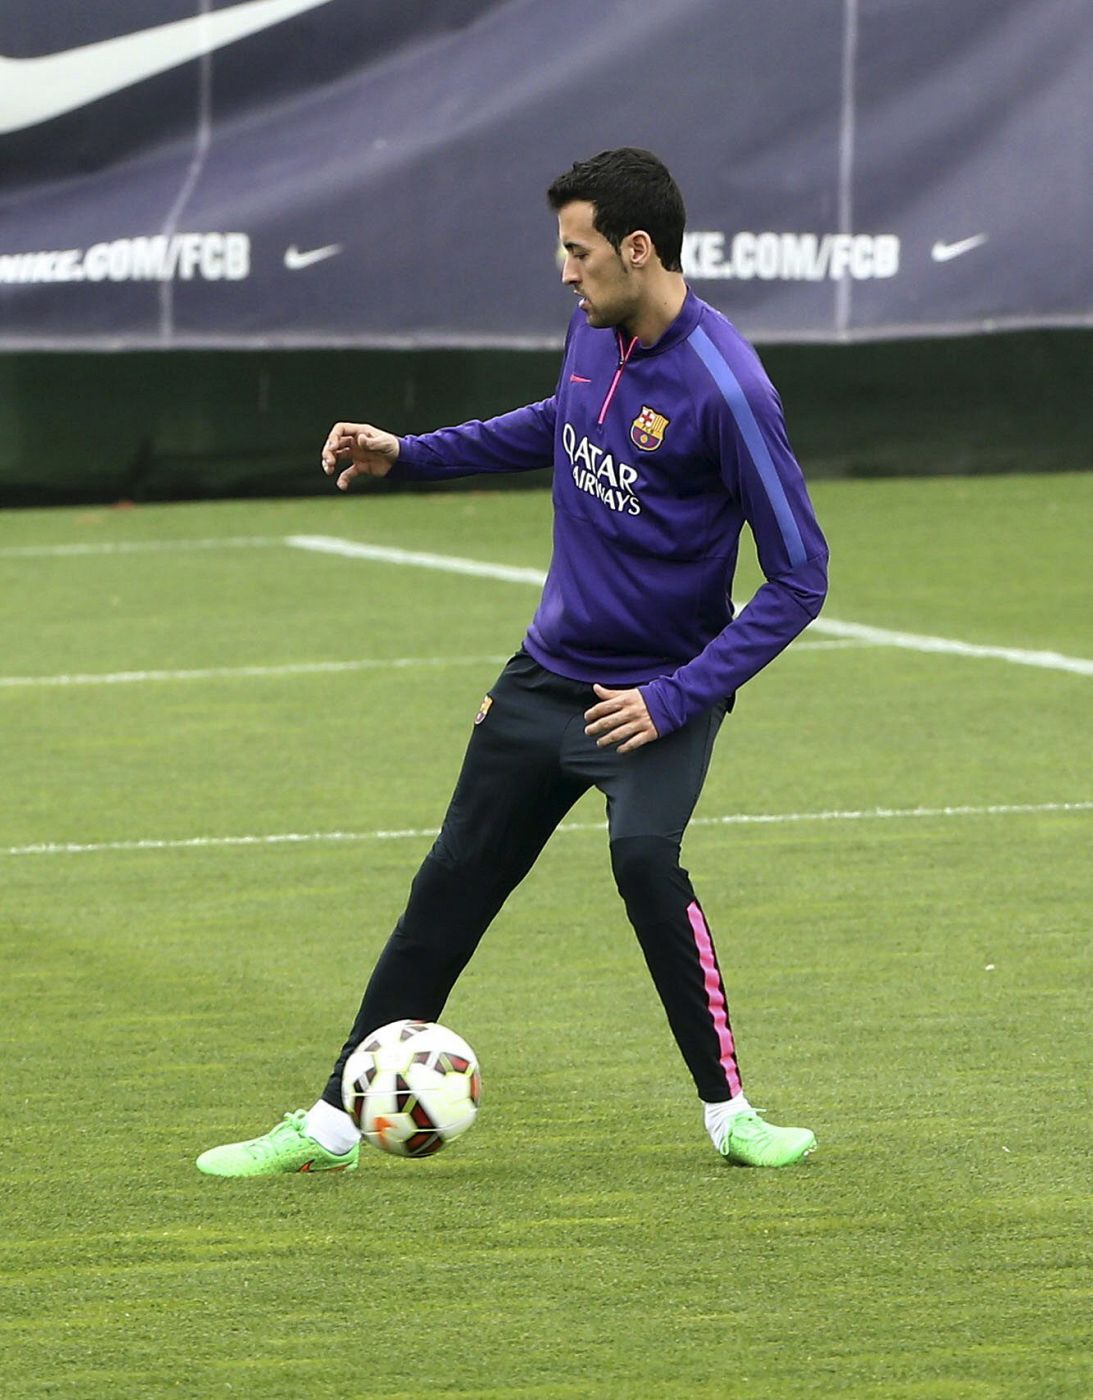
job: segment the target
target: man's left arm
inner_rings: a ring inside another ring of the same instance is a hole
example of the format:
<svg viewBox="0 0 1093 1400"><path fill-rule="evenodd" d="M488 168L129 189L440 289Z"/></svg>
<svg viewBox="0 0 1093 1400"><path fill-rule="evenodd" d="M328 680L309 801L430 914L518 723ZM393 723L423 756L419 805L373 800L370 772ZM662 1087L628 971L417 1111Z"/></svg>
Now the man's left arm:
<svg viewBox="0 0 1093 1400"><path fill-rule="evenodd" d="M759 562L766 579L741 614L695 657L672 674L640 688L656 731L662 735L680 727L695 715L731 695L772 660L818 615L827 592L827 546L786 432L780 399L757 361L737 365L737 373L722 377L717 394L705 407L714 415L710 427L720 453L722 477L728 489L736 495L755 539Z"/></svg>

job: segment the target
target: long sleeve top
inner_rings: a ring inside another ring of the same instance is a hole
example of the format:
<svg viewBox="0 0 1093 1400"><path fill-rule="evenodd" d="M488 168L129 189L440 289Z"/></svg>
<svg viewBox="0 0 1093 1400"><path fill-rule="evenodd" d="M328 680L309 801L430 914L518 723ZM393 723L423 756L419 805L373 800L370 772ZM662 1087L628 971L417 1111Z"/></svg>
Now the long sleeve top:
<svg viewBox="0 0 1093 1400"><path fill-rule="evenodd" d="M646 348L615 330L591 328L579 308L571 321L555 395L496 418L403 438L392 478L426 479L553 466L553 554L541 600L523 644L544 668L571 679L618 688L639 686L658 733L664 735L738 689L787 646L818 613L826 593L827 548L785 430L781 403L754 350L723 315L689 291L679 315L657 342ZM751 529L765 582L736 618L730 595L743 524Z"/></svg>

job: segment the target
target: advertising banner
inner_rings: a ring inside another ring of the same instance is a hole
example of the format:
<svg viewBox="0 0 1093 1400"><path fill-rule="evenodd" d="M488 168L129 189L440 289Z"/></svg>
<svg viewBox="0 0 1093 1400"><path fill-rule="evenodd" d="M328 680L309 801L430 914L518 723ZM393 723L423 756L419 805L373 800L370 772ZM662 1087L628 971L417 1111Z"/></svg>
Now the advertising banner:
<svg viewBox="0 0 1093 1400"><path fill-rule="evenodd" d="M755 340L833 342L1093 323L1093 19L1087 0L585 0L50 0L6 0L0 14L0 349L323 347L544 347L560 344L573 302L557 278L555 221L543 192L573 161L618 144L650 147L673 169L689 208L683 267L692 286Z"/></svg>

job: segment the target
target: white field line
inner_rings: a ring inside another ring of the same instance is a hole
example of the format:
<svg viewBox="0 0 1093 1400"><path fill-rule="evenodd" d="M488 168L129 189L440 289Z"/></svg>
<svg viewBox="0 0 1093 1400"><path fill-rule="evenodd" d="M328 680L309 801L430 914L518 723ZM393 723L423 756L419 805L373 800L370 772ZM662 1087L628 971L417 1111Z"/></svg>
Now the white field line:
<svg viewBox="0 0 1093 1400"><path fill-rule="evenodd" d="M1052 651L1036 651L963 642L955 639L897 631L820 617L810 625L810 631L817 631L867 644L892 647L928 653L938 653L1004 661L1016 664L1093 676L1093 660L1070 656Z"/></svg>
<svg viewBox="0 0 1093 1400"><path fill-rule="evenodd" d="M390 670L471 665L502 666L509 657L497 655L439 656L354 659L350 660L292 663L262 666L217 667L128 671L105 673L85 673L0 677L0 689L53 688L239 678L271 678L359 672L367 670ZM857 639L796 642L790 655L805 651L857 648L870 644Z"/></svg>
<svg viewBox="0 0 1093 1400"><path fill-rule="evenodd" d="M128 554L204 550L213 550L221 548L263 548L285 546L284 537L222 537L184 540L73 543L69 544L0 547L0 559L63 557L67 556Z"/></svg>
<svg viewBox="0 0 1093 1400"><path fill-rule="evenodd" d="M226 537L206 539L85 543L30 546L0 547L0 559L191 550L214 550L219 548L288 546L305 550L511 582L541 586L546 576L541 570L501 565L459 557L370 545L337 537L297 535L285 537ZM1050 651L1038 651L963 642L958 639L893 630L821 617L811 624L811 632L865 645L886 646L922 652L993 660L1084 675L1093 675L1093 660Z"/></svg>
<svg viewBox="0 0 1093 1400"><path fill-rule="evenodd" d="M959 640L886 629L821 617L810 625L810 631L878 646L889 646L922 652L1001 660L1013 663L1093 676L1093 661L1049 651L1036 651L968 643ZM295 548L402 565L410 565L462 574L542 585L546 576L542 571L491 564L458 557L415 552L363 544L333 537L317 536L289 536L285 542Z"/></svg>
<svg viewBox="0 0 1093 1400"><path fill-rule="evenodd" d="M369 842L429 838L437 834L436 827L352 832L279 833L266 835L210 836L175 839L149 839L92 843L44 843L0 848L0 854L12 857L86 853ZM897 809L889 808L758 814L740 814L693 818L690 827L855 822L883 820L946 819L969 817L1072 813L1093 811L1093 801L1026 804L967 805ZM606 831L606 822L564 822L557 830L565 834Z"/></svg>
<svg viewBox="0 0 1093 1400"><path fill-rule="evenodd" d="M258 678L331 674L369 670L390 670L468 665L502 665L508 657L492 654L488 656L413 657L298 663L264 666L214 667L183 670L157 670L13 677L0 677L0 689L104 685L231 678Z"/></svg>
<svg viewBox="0 0 1093 1400"><path fill-rule="evenodd" d="M437 570L445 572L528 584L541 587L545 580L545 573L538 569L494 564L453 556L406 550L393 547L376 546L335 537L295 535L286 537L285 543L293 548L351 558Z"/></svg>

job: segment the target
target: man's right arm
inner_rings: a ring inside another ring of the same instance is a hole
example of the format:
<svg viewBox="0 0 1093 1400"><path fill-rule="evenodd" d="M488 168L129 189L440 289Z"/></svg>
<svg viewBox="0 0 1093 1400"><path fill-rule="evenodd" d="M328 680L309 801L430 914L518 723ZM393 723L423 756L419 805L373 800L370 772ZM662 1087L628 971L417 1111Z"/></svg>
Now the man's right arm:
<svg viewBox="0 0 1093 1400"><path fill-rule="evenodd" d="M394 479L425 480L480 474L531 470L552 466L556 399L552 397L485 421L474 420L425 434L405 436L399 439L398 461L391 474Z"/></svg>
<svg viewBox="0 0 1093 1400"><path fill-rule="evenodd" d="M387 476L395 480L431 480L485 473L532 470L552 466L555 411L554 397L484 421L475 420L426 434L398 437L368 424L340 423L333 427L322 452L323 469L329 476L341 467L337 483L344 491L358 475Z"/></svg>

